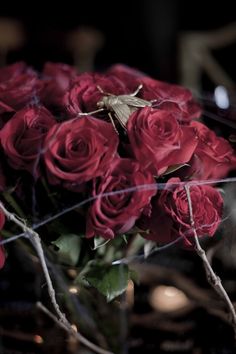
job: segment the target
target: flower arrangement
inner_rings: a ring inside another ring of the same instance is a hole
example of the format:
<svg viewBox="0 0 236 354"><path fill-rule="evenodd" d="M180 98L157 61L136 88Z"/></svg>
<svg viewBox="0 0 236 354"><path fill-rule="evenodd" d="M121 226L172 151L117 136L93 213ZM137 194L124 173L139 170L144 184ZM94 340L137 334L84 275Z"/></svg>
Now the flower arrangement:
<svg viewBox="0 0 236 354"><path fill-rule="evenodd" d="M40 75L23 63L18 63L0 69L0 189L1 193L0 216L1 241L0 266L4 266L8 242L26 236L33 239L33 244L42 262L44 272L48 274L44 260L43 247L49 252L54 261L75 269L76 273L75 284L96 287L110 301L124 292L133 274L125 261L127 254L135 256L146 243L153 247L176 243L190 250L196 250L202 256L199 238L214 236L223 216L223 198L216 186L217 181L227 176L230 171L236 169L236 154L229 142L216 134L200 121L201 109L188 89L156 80L140 72L122 65L114 65L104 73L86 73L78 75L73 68L64 64L46 63ZM117 281L121 266L124 275L121 281ZM206 270L214 278L210 265L206 263ZM51 291L52 302L56 301ZM18 234L18 227L24 232ZM59 318L62 312L57 311ZM50 291L52 283L48 283Z"/></svg>

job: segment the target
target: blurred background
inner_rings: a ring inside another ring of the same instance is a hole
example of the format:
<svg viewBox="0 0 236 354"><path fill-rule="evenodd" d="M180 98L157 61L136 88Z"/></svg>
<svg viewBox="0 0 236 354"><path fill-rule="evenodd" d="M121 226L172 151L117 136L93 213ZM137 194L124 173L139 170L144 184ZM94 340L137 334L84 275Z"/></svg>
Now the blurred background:
<svg viewBox="0 0 236 354"><path fill-rule="evenodd" d="M206 31L211 32L233 23L236 19L232 1L214 2L206 1L191 2L183 0L147 0L129 1L121 0L114 3L109 3L102 1L92 3L87 1L52 2L28 3L22 1L13 5L5 1L1 4L0 43L2 61L13 62L17 60L24 60L40 70L46 61L59 61L79 65L86 58L88 62L84 64L86 69L89 65L97 70L101 70L116 62L121 62L137 68L157 78L174 82L181 79L180 72L182 51L181 42L191 32ZM221 48L217 48L217 43L212 44L212 49L216 51L219 62L230 76L234 74L235 52L235 32L229 43L228 36L222 44ZM184 50L188 52L187 45Z"/></svg>
<svg viewBox="0 0 236 354"><path fill-rule="evenodd" d="M163 0L96 2L67 0L63 2L2 2L0 8L0 66L22 60L40 71L46 61L62 62L76 66L80 72L91 70L101 71L118 62L134 67L160 80L182 84L190 88L203 107L203 120L225 138L236 131L235 93L236 71L236 16L233 2L227 1L213 2L209 1ZM206 281L201 261L190 252L174 248L156 254L134 267L140 275L140 286L131 283L125 297L107 309L102 299L97 300L99 304L92 321L84 323L94 330L94 321L104 326L103 331L117 346L117 353L178 353L211 354L236 353L232 332L224 306ZM28 259L22 248L13 243L8 249L12 260L0 273L0 354L37 353L89 353L77 344L47 318L37 311L35 304L39 299L47 303L47 296L37 259ZM220 235L228 235L204 246L209 250L208 255L231 297L236 303L236 261L234 233L236 222L232 215L236 185L229 187L225 186L227 205L227 216L231 215L224 224ZM77 291L67 291L76 308L80 299ZM61 278L55 268L53 276ZM104 338L100 338L100 343L104 346ZM58 294L66 289L58 288Z"/></svg>

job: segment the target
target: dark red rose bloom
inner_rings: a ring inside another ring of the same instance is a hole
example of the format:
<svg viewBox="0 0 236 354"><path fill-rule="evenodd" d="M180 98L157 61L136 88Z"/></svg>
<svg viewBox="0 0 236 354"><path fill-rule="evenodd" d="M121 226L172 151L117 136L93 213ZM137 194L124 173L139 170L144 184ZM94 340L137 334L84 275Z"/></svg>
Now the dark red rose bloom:
<svg viewBox="0 0 236 354"><path fill-rule="evenodd" d="M185 124L194 118L199 118L201 114L201 109L198 103L194 100L191 92L187 89L181 86L171 84L153 79L149 77L141 72L120 64L118 64L111 67L106 73L116 77L126 84L126 93L133 92L141 83L143 87L138 96L149 101L155 100L154 106L155 106L159 109L164 109L174 114L176 119Z"/></svg>
<svg viewBox="0 0 236 354"><path fill-rule="evenodd" d="M38 79L37 75L31 68L27 67L25 63L20 62L0 69L0 114L7 112L13 112L22 108L27 104L31 102L38 94L42 86L40 81Z"/></svg>
<svg viewBox="0 0 236 354"><path fill-rule="evenodd" d="M127 126L127 131L133 153L144 169L147 169L155 175L163 174L169 166L186 163L190 160L197 145L197 141L195 137L194 129L190 127L180 125L173 114L168 111L154 109L149 107L146 107L133 113L130 117Z"/></svg>
<svg viewBox="0 0 236 354"><path fill-rule="evenodd" d="M189 123L189 121L195 118L199 118L201 115L201 109L198 103L194 100L191 92L187 89L181 86L177 85L170 84L165 82L154 80L148 77L145 77L140 80L143 85L143 96L146 100L150 100L155 99L156 101L154 104L155 107L166 110L175 115L175 117L179 122L184 124Z"/></svg>
<svg viewBox="0 0 236 354"><path fill-rule="evenodd" d="M236 169L236 155L233 149L228 141L221 137L217 137L215 133L200 122L195 121L191 123L191 127L195 129L195 134L198 140L197 146L193 156L190 162L189 161L190 167L188 168L184 168L182 172L193 179L217 179L226 177L230 171Z"/></svg>
<svg viewBox="0 0 236 354"><path fill-rule="evenodd" d="M1 245L0 248L0 269L4 266L5 260L5 256L4 249ZM1 210L0 211L0 231L3 227L5 222L5 217Z"/></svg>
<svg viewBox="0 0 236 354"><path fill-rule="evenodd" d="M121 234L126 232L132 228L139 217L145 206L149 204L151 197L156 194L156 189L154 185L155 181L151 174L142 170L138 162L130 159L117 159L113 161L110 172L103 176L99 180L94 182L93 197L97 196L104 193L113 193L115 194L104 197L98 197L92 204L89 210L87 220L86 236L89 238L95 236L101 236L107 239L113 239L117 234ZM134 188L147 184L152 184L153 189L149 188L140 190ZM120 190L127 189L131 188L132 189L120 193L116 193Z"/></svg>
<svg viewBox="0 0 236 354"><path fill-rule="evenodd" d="M88 181L96 177L103 175L110 167L111 162L117 153L118 142L118 137L114 130L112 124L102 121L92 117L83 117L55 125L48 133L45 143L46 151L44 157L46 167L49 181L52 185L61 183L68 188L71 184L77 185Z"/></svg>
<svg viewBox="0 0 236 354"><path fill-rule="evenodd" d="M144 234L144 237L155 241L161 244L169 243L181 237L182 237L185 245L188 246L192 246L191 238L193 237L193 233L190 221L189 207L186 192L183 185L178 185L180 178L171 178L166 185L166 189L162 191L159 196L153 199L152 208L152 213L150 217L144 216L144 219L140 223L145 230L149 230L149 234ZM207 185L192 185L190 188L190 193L193 213L193 217L198 237L214 235L222 219L223 207L223 199L220 193L214 187Z"/></svg>
<svg viewBox="0 0 236 354"><path fill-rule="evenodd" d="M75 78L77 74L76 70L72 67L68 65L59 63L55 63L47 62L44 66L43 72L42 73L44 85L41 93L41 97L42 101L46 106L53 107L59 107L63 105L62 98L69 88L71 81Z"/></svg>
<svg viewBox="0 0 236 354"><path fill-rule="evenodd" d="M44 139L48 130L56 123L55 119L47 109L43 107L28 107L30 108L25 108L19 111L8 121L0 132L0 140L7 160L10 166L15 169L26 170L36 177L39 175L39 161Z"/></svg>
<svg viewBox="0 0 236 354"><path fill-rule="evenodd" d="M64 98L64 103L70 116L73 117L77 116L78 113L83 112L90 112L98 109L97 103L99 102L104 95L99 91L98 86L106 93L110 93L116 95L124 94L127 93L125 83L122 83L119 79L115 77L102 75L94 73L92 74L85 73L78 76L71 87L69 91Z"/></svg>

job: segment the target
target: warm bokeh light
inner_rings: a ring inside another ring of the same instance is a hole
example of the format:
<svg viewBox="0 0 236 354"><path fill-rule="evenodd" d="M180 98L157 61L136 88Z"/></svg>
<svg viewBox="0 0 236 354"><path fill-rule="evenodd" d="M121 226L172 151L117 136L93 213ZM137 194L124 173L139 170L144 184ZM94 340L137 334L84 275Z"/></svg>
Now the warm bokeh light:
<svg viewBox="0 0 236 354"><path fill-rule="evenodd" d="M77 332L78 332L78 329L76 325L74 324L71 325L71 326L74 331Z"/></svg>
<svg viewBox="0 0 236 354"><path fill-rule="evenodd" d="M189 300L185 294L180 290L172 286L168 286L160 285L162 286L158 286L152 290L149 299L151 305L155 310L163 312L167 312L176 311L182 309L188 305L189 304Z"/></svg>
<svg viewBox="0 0 236 354"><path fill-rule="evenodd" d="M67 271L68 275L72 278L76 278L77 274L77 271L76 270L71 268L72 269L68 269Z"/></svg>
<svg viewBox="0 0 236 354"><path fill-rule="evenodd" d="M39 335L34 335L34 342L38 344L42 344L44 342L42 337Z"/></svg>
<svg viewBox="0 0 236 354"><path fill-rule="evenodd" d="M128 284L126 291L126 300L128 307L132 307L134 303L134 284L132 280L130 280L129 279Z"/></svg>
<svg viewBox="0 0 236 354"><path fill-rule="evenodd" d="M70 293L73 294L77 294L78 292L78 288L74 287L70 287L69 290Z"/></svg>

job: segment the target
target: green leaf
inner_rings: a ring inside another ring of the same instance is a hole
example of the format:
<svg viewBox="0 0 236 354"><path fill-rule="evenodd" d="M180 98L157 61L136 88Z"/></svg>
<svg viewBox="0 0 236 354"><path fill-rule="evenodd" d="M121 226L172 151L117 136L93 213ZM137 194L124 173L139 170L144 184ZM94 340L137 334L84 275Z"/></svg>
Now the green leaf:
<svg viewBox="0 0 236 354"><path fill-rule="evenodd" d="M112 240L108 239L107 240L101 237L95 237L94 240L94 246L93 250L95 250L104 246Z"/></svg>
<svg viewBox="0 0 236 354"><path fill-rule="evenodd" d="M55 251L58 257L59 261L68 265L75 266L78 261L80 253L81 247L81 239L79 235L73 234L65 234L61 236L56 240L51 243L55 246L56 246L56 250Z"/></svg>
<svg viewBox="0 0 236 354"><path fill-rule="evenodd" d="M85 276L86 281L92 286L94 287L101 293L105 296L108 302L112 301L115 298L123 293L126 289L128 284L129 276L129 270L127 265L104 265L100 264L92 267Z"/></svg>
<svg viewBox="0 0 236 354"><path fill-rule="evenodd" d="M128 244L127 236L124 234L123 233L122 237L125 243Z"/></svg>
<svg viewBox="0 0 236 354"><path fill-rule="evenodd" d="M150 255L152 251L156 246L156 242L150 241L146 241L144 245L144 257L145 259Z"/></svg>
<svg viewBox="0 0 236 354"><path fill-rule="evenodd" d="M139 285L140 283L139 275L136 270L132 269L129 269L129 277L135 284Z"/></svg>
<svg viewBox="0 0 236 354"><path fill-rule="evenodd" d="M179 164L173 165L168 167L166 171L165 170L164 175L167 175L172 173L178 170L183 167L190 166L189 164L185 163L183 164Z"/></svg>

